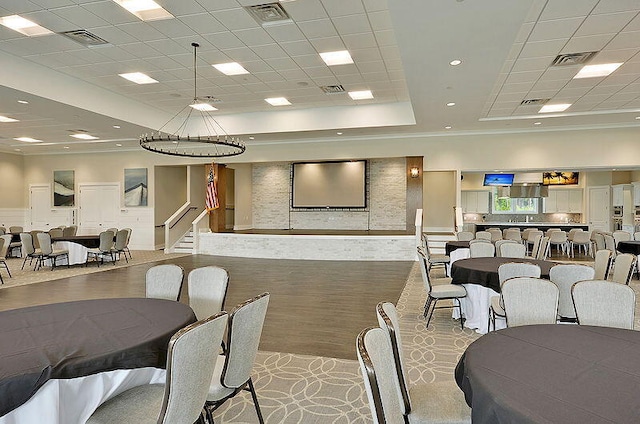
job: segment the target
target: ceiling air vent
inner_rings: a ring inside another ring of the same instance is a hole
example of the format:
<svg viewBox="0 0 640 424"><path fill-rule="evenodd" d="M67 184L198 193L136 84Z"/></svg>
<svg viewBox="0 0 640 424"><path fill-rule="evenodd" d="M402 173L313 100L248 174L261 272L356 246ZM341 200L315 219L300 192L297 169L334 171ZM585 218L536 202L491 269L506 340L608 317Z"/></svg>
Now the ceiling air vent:
<svg viewBox="0 0 640 424"><path fill-rule="evenodd" d="M272 3L269 3L244 7L249 13L260 25L265 26L291 21L291 18L279 2Z"/></svg>
<svg viewBox="0 0 640 424"><path fill-rule="evenodd" d="M524 106L533 105L543 105L547 103L550 99L526 99L522 101L521 101L520 105Z"/></svg>
<svg viewBox="0 0 640 424"><path fill-rule="evenodd" d="M330 85L326 86L322 86L320 87L323 92L327 94L331 94L344 93L345 91L344 87L341 85Z"/></svg>
<svg viewBox="0 0 640 424"><path fill-rule="evenodd" d="M550 66L562 66L577 65L586 63L598 53L597 51L590 51L592 52L568 53L557 55Z"/></svg>
<svg viewBox="0 0 640 424"><path fill-rule="evenodd" d="M199 96L198 95L197 100L204 101L208 103L221 103L222 101L222 100L213 96L208 95L206 96Z"/></svg>
<svg viewBox="0 0 640 424"><path fill-rule="evenodd" d="M77 30L62 32L60 34L71 39L76 42L87 47L91 47L109 44L107 41L88 31L83 29Z"/></svg>

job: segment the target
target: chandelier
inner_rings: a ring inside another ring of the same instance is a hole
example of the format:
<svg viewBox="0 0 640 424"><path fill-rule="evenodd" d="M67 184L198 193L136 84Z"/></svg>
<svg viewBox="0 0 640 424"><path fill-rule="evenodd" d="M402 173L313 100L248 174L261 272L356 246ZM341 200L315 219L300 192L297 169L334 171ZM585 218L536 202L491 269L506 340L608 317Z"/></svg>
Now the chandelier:
<svg viewBox="0 0 640 424"><path fill-rule="evenodd" d="M202 99L198 98L197 91L196 57L199 44L192 42L194 63L194 98L193 103L186 106L154 133L140 135L139 142L142 148L152 152L174 156L191 157L226 157L240 155L247 149L239 137L229 135L209 112L216 109Z"/></svg>

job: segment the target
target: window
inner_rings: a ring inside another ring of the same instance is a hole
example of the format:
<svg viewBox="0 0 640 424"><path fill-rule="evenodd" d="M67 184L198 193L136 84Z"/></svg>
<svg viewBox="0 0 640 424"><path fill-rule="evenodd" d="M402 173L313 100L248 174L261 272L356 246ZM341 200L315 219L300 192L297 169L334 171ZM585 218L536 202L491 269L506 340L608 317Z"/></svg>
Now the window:
<svg viewBox="0 0 640 424"><path fill-rule="evenodd" d="M538 214L538 198L518 198L498 197L496 192L493 196L494 200L492 204L492 213L497 214Z"/></svg>

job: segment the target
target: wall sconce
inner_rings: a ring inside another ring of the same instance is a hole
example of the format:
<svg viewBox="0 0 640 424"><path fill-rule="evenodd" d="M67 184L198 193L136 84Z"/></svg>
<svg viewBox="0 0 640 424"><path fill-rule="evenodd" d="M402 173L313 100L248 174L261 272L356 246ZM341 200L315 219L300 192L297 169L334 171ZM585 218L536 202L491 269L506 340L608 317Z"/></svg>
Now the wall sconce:
<svg viewBox="0 0 640 424"><path fill-rule="evenodd" d="M419 177L419 168L417 167L414 167L410 168L410 174L411 178L415 178Z"/></svg>

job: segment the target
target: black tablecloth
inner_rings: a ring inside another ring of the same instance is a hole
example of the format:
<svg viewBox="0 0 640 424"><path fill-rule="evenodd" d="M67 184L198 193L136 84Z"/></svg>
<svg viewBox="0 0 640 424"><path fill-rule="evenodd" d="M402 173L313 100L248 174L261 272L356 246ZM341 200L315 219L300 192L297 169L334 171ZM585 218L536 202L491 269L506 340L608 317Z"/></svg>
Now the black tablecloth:
<svg viewBox="0 0 640 424"><path fill-rule="evenodd" d="M469 241L448 241L450 242L446 242L445 247L446 255L450 255L451 252L460 248L469 248Z"/></svg>
<svg viewBox="0 0 640 424"><path fill-rule="evenodd" d="M100 239L99 235L82 235L78 236L73 236L53 237L51 242L64 241L71 242L79 244L88 248L95 248L99 247Z"/></svg>
<svg viewBox="0 0 640 424"><path fill-rule="evenodd" d="M628 253L636 255L640 255L640 241L620 241L617 246L617 250L622 253Z"/></svg>
<svg viewBox="0 0 640 424"><path fill-rule="evenodd" d="M173 301L139 298L105 299L59 303L0 312L0 417L26 402L48 379L62 379L79 377L106 371L147 367L165 368L169 338L181 328L195 321L195 315L189 306Z"/></svg>
<svg viewBox="0 0 640 424"><path fill-rule="evenodd" d="M468 405L472 407L472 420L474 424L515 423L554 423L571 424L600 423L640 423L640 398L637 393L640 385L640 332L636 331L609 328L571 325L535 325L510 328L487 334L470 345L459 361L455 371L456 382L464 393Z"/></svg>
<svg viewBox="0 0 640 424"><path fill-rule="evenodd" d="M531 259L515 258L493 257L476 258L462 259L454 262L451 267L452 284L476 284L490 288L499 293L500 293L500 285L498 275L498 267L503 264L512 262L531 263L541 266L541 278L549 278L549 269L557 263L553 262Z"/></svg>

